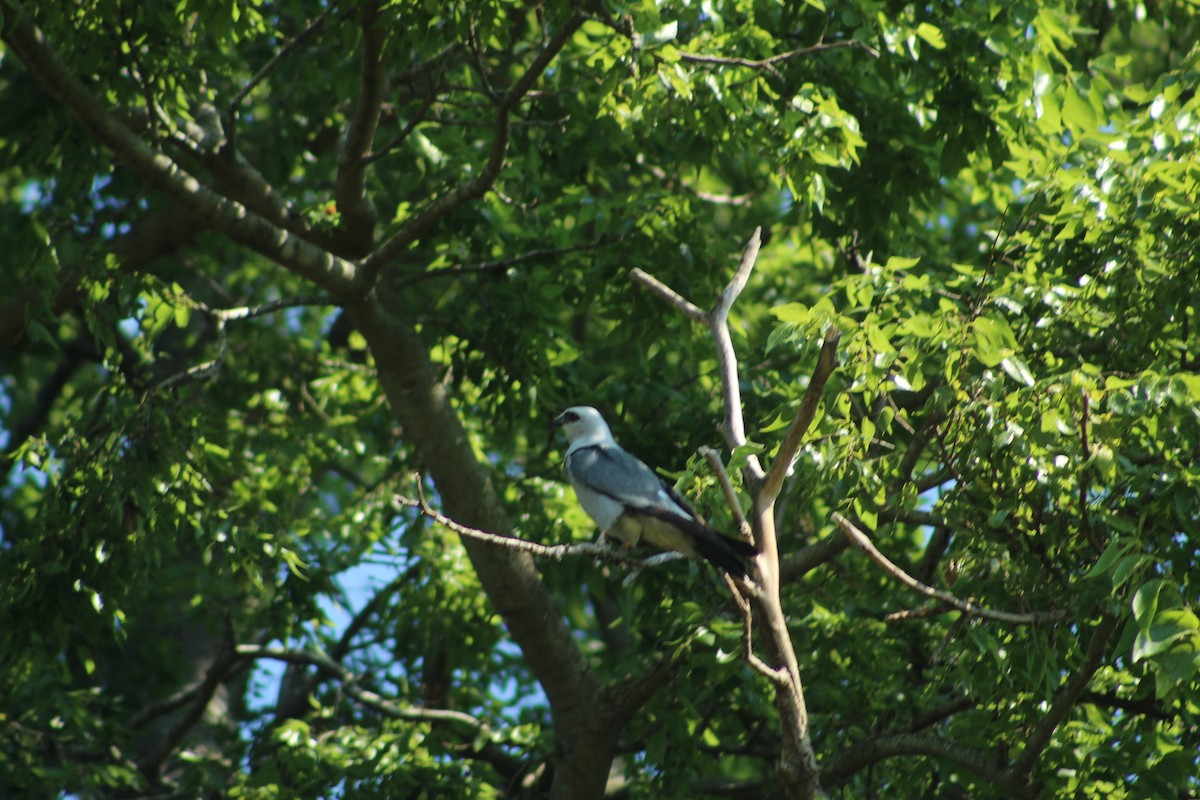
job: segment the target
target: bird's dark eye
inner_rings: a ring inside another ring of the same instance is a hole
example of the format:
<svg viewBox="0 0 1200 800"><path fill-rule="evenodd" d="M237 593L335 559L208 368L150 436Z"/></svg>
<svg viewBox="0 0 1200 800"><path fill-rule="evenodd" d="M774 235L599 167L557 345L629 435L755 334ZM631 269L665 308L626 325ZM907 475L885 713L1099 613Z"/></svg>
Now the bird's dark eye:
<svg viewBox="0 0 1200 800"><path fill-rule="evenodd" d="M570 422L578 421L579 417L575 412L568 412L563 415L565 421Z"/></svg>

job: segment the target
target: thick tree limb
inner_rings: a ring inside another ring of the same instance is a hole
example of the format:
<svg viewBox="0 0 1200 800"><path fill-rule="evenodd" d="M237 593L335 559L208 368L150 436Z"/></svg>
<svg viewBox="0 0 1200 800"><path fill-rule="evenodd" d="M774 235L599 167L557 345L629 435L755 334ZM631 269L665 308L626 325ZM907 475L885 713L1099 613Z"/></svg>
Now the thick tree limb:
<svg viewBox="0 0 1200 800"><path fill-rule="evenodd" d="M464 537L463 544L490 602L503 620L549 700L553 720L557 757L551 796L561 798L592 796L607 778L619 729L605 708L597 715L601 686L534 565L530 554ZM480 463L445 386L437 377L426 346L409 323L386 312L373 292L362 299L348 303L345 307L374 354L380 383L414 453L433 479L449 518L479 531L506 531L512 528L489 476L490 467Z"/></svg>
<svg viewBox="0 0 1200 800"><path fill-rule="evenodd" d="M152 148L121 122L79 81L46 40L42 32L12 0L1 0L0 5L4 24L3 39L40 83L107 147L145 181L186 208L200 220L236 241L334 293L349 293L360 289L360 275L356 265L332 254L271 223L239 203L224 197L206 186L163 153Z"/></svg>

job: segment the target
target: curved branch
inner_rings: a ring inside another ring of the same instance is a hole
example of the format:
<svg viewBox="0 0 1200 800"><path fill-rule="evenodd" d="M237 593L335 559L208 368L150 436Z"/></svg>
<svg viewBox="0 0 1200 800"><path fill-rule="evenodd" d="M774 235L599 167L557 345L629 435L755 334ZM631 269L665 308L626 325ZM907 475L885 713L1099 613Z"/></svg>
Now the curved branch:
<svg viewBox="0 0 1200 800"><path fill-rule="evenodd" d="M892 578L919 594L938 600L967 614L1007 623L1021 625L1056 620L1064 617L1065 613L1061 611L1017 613L993 610L959 598L952 594L931 587L918 581L892 562L877 549L866 534L838 512L834 512L833 518L850 542L864 552Z"/></svg>
<svg viewBox="0 0 1200 800"><path fill-rule="evenodd" d="M213 191L163 153L152 148L115 117L104 104L79 81L46 40L42 32L12 0L3 0L0 4L4 25L2 37L41 84L107 147L145 181L186 208L201 221L258 253L335 293L351 293L359 288L360 274L356 265L332 254L273 224L244 206Z"/></svg>

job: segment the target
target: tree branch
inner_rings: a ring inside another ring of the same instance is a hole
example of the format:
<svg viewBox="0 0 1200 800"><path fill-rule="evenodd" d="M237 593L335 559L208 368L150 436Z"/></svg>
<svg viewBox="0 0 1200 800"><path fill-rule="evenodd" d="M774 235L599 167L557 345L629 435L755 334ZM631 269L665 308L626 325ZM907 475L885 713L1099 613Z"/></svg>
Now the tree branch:
<svg viewBox="0 0 1200 800"><path fill-rule="evenodd" d="M682 61L720 66L738 66L767 71L776 77L783 78L774 66L785 61L810 55L816 53L839 49L853 48L862 49L874 58L879 58L879 52L865 43L857 40L845 40L833 42L821 42L814 45L756 60L752 59L680 52L679 56Z"/></svg>
<svg viewBox="0 0 1200 800"><path fill-rule="evenodd" d="M926 733L894 733L876 736L860 741L839 754L827 759L821 773L822 782L826 785L838 785L847 781L851 776L875 763L891 757L920 755L942 759L963 767L1005 790L1014 798L1033 798L1037 794L1015 775L995 765L994 756L962 746L944 738Z"/></svg>
<svg viewBox="0 0 1200 800"><path fill-rule="evenodd" d="M761 495L765 502L775 503L791 465L815 416L825 385L836 366L836 353L841 334L836 328L830 327L825 334L817 363L797 413L787 431L782 444L761 489Z"/></svg>
<svg viewBox="0 0 1200 800"><path fill-rule="evenodd" d="M12 0L1 0L0 7L4 20L3 39L44 87L88 128L97 139L150 185L168 195L207 224L247 247L334 293L349 293L360 289L360 274L355 264L340 258L271 223L239 203L222 196L204 185L161 151L154 150L114 116L77 78L48 43L40 30Z"/></svg>
<svg viewBox="0 0 1200 800"><path fill-rule="evenodd" d="M386 76L382 61L388 29L380 20L378 2L368 2L361 8L362 50L360 64L359 91L338 156L338 169L335 184L335 198L344 236L359 253L369 252L376 215L367 195L365 184L367 160L379 122Z"/></svg>
<svg viewBox="0 0 1200 800"><path fill-rule="evenodd" d="M840 513L834 512L833 518L851 543L864 552L892 578L919 594L938 600L967 614L1002 622L1021 625L1062 619L1066 615L1060 611L1042 612L1014 613L989 609L959 598L947 592L935 589L918 581L888 559L875 547L868 536Z"/></svg>
<svg viewBox="0 0 1200 800"><path fill-rule="evenodd" d="M649 559L644 560L632 557L623 551L592 542L547 545L511 536L496 534L466 526L442 514L428 505L422 495L417 500L399 495L393 495L393 501L397 506L416 509L424 516L464 537L504 549L559 561L565 558L580 556L601 559L641 569L652 565Z"/></svg>
<svg viewBox="0 0 1200 800"><path fill-rule="evenodd" d="M422 272L404 275L389 283L391 288L395 289L431 279L475 274L490 275L500 275L515 266L532 261L560 256L565 254L598 248L607 244L612 240L608 237L602 236L591 242L560 248L552 248L536 249L513 257L469 264L455 264Z"/></svg>
<svg viewBox="0 0 1200 800"><path fill-rule="evenodd" d="M236 130L238 109L247 96L292 52L323 27L325 19L339 4L335 1L328 4L303 31L280 48L276 53L242 88L228 104L225 111L227 134L231 148L236 148Z"/></svg>
<svg viewBox="0 0 1200 800"><path fill-rule="evenodd" d="M653 276L638 268L632 268L629 274L632 280L642 285L669 303L678 311L694 321L706 322L706 313Z"/></svg>

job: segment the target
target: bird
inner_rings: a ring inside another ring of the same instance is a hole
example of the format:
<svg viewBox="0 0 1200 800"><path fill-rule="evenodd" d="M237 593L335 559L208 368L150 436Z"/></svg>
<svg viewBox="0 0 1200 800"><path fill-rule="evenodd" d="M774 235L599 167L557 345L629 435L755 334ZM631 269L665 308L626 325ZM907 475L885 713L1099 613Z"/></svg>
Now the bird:
<svg viewBox="0 0 1200 800"><path fill-rule="evenodd" d="M643 541L661 549L677 551L693 558L700 558L733 575L746 576L747 562L758 553L753 545L724 536L704 523L682 497L662 480L644 463L618 445L601 413L591 406L572 406L554 419L554 425L564 431L569 441L564 468L581 506L605 534L617 539L628 549Z"/></svg>

